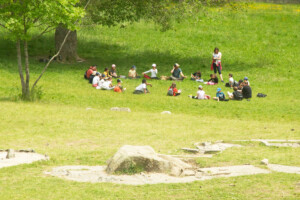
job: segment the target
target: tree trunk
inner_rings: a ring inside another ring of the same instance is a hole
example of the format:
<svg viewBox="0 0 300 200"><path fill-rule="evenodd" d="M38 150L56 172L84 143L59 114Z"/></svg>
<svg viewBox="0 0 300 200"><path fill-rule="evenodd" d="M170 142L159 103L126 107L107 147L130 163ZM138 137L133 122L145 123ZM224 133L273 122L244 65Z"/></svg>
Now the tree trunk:
<svg viewBox="0 0 300 200"><path fill-rule="evenodd" d="M26 97L25 97L28 101L30 98L30 90L29 86L30 78L29 67L29 63L28 48L27 41L24 41L24 48L25 64L25 68L26 80L25 85L26 93Z"/></svg>
<svg viewBox="0 0 300 200"><path fill-rule="evenodd" d="M20 78L21 82L22 92L22 99L25 99L27 95L26 94L26 87L24 79L22 64L21 53L21 49L20 42L19 39L16 43L17 54L18 68Z"/></svg>
<svg viewBox="0 0 300 200"><path fill-rule="evenodd" d="M77 34L76 29L75 31L71 31L70 35L68 37L66 42L61 51L59 55L58 60L62 62L72 62L77 61L79 62L84 60L80 58L77 53ZM64 26L60 26L56 28L55 36L55 40L56 52L58 51L65 37L69 30L63 27Z"/></svg>

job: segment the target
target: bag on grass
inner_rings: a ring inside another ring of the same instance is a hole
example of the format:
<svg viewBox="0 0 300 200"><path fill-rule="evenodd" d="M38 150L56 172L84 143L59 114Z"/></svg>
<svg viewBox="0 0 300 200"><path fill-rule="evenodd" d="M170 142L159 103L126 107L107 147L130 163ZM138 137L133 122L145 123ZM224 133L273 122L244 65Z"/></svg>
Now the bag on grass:
<svg viewBox="0 0 300 200"><path fill-rule="evenodd" d="M267 95L262 93L258 93L257 96L258 97L266 97Z"/></svg>
<svg viewBox="0 0 300 200"><path fill-rule="evenodd" d="M167 95L169 96L173 96L173 88L170 88L168 91Z"/></svg>

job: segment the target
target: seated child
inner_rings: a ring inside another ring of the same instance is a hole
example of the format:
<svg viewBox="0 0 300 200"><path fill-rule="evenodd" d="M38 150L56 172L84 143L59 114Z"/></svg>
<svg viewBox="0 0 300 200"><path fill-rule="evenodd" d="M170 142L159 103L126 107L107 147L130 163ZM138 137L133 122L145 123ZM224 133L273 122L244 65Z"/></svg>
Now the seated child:
<svg viewBox="0 0 300 200"><path fill-rule="evenodd" d="M192 74L191 75L191 80L194 80L198 82L203 82L203 79L201 79L201 73L202 72L198 71Z"/></svg>
<svg viewBox="0 0 300 200"><path fill-rule="evenodd" d="M117 81L117 86L115 86L114 91L115 92L121 93L127 89L125 88L123 88L121 84L122 82L119 78Z"/></svg>
<svg viewBox="0 0 300 200"><path fill-rule="evenodd" d="M204 82L204 84L210 85L214 85L218 84L218 79L216 75L214 74L210 74L210 80L209 78L208 82Z"/></svg>
<svg viewBox="0 0 300 200"><path fill-rule="evenodd" d="M233 79L233 76L230 72L229 77L229 82L225 84L227 85L224 86L233 88L234 86L238 86L238 82Z"/></svg>
<svg viewBox="0 0 300 200"><path fill-rule="evenodd" d="M92 85L93 87L97 87L98 85L98 81L99 83L101 74L98 72L96 72L96 76L93 78Z"/></svg>
<svg viewBox="0 0 300 200"><path fill-rule="evenodd" d="M234 92L232 93L228 92L229 98L229 99L234 100L242 100L243 98L243 96L241 92L239 92L237 87L236 86L232 89L234 89Z"/></svg>
<svg viewBox="0 0 300 200"><path fill-rule="evenodd" d="M152 64L152 69L151 69L147 71L142 73L144 77L144 78L149 79L158 79L157 74L158 72L156 68L156 64ZM145 74L150 73L151 73L151 77L150 77L147 75Z"/></svg>
<svg viewBox="0 0 300 200"><path fill-rule="evenodd" d="M249 86L247 82L244 82L244 85L242 91L243 98L247 99L249 102L250 98L252 98L252 90L250 86Z"/></svg>
<svg viewBox="0 0 300 200"><path fill-rule="evenodd" d="M141 83L138 87L137 86L134 92L132 93L135 94L143 94L150 93L147 88L147 85L150 85L151 87L153 86L149 83L147 83L146 79L143 79L142 81L142 85Z"/></svg>
<svg viewBox="0 0 300 200"><path fill-rule="evenodd" d="M202 85L199 85L197 93L197 96L195 96L189 95L190 98L202 100L205 99L209 99L212 98L208 95L205 95L205 91L203 91L203 89Z"/></svg>
<svg viewBox="0 0 300 200"><path fill-rule="evenodd" d="M136 71L136 67L134 64L129 71L128 74L128 78L131 79L135 79L140 78L140 75L139 77Z"/></svg>
<svg viewBox="0 0 300 200"><path fill-rule="evenodd" d="M118 76L116 70L116 65L114 64L113 63L110 71L109 70L109 75L114 78L117 78Z"/></svg>
<svg viewBox="0 0 300 200"><path fill-rule="evenodd" d="M102 89L103 84L105 81L105 76L103 73L100 77L100 81L99 79L98 84L96 88L97 89Z"/></svg>
<svg viewBox="0 0 300 200"><path fill-rule="evenodd" d="M221 88L218 88L217 90L216 97L213 97L213 99L219 101L217 102L222 101L226 101L225 96L225 95L221 90Z"/></svg>
<svg viewBox="0 0 300 200"><path fill-rule="evenodd" d="M109 77L102 85L101 89L104 90L110 90L114 89L114 86L112 84L112 77Z"/></svg>
<svg viewBox="0 0 300 200"><path fill-rule="evenodd" d="M104 74L106 78L111 77L111 75L109 75L109 71L108 68L105 68L104 72L102 73Z"/></svg>
<svg viewBox="0 0 300 200"><path fill-rule="evenodd" d="M249 83L248 77L244 77L244 83L247 83L248 86L250 86L250 81Z"/></svg>
<svg viewBox="0 0 300 200"><path fill-rule="evenodd" d="M173 84L169 87L167 95L170 96L177 96L181 94L181 91L179 90L177 90L176 85L176 83L171 83Z"/></svg>

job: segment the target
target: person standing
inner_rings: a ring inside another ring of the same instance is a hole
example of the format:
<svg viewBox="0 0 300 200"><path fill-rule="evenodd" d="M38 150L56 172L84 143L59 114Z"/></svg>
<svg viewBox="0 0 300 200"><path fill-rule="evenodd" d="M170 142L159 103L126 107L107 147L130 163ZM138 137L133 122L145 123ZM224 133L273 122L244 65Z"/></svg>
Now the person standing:
<svg viewBox="0 0 300 200"><path fill-rule="evenodd" d="M215 76L217 74L217 70L218 71L221 81L224 82L222 75L222 74L221 70L222 72L221 60L222 54L217 47L214 50L212 59L213 59L212 63L211 70L215 70L214 71Z"/></svg>

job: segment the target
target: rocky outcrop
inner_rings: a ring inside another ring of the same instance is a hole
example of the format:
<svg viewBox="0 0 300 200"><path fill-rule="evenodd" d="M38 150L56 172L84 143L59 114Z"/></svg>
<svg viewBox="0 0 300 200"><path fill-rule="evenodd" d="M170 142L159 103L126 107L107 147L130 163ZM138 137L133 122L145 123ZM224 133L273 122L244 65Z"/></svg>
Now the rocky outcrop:
<svg viewBox="0 0 300 200"><path fill-rule="evenodd" d="M134 173L134 169L139 169L140 171L153 172L164 173L175 176L185 176L185 171L192 168L192 166L188 164L177 158L172 157L167 155L157 154L154 149L149 146L135 146L125 145L119 149L117 153L109 160L108 159L108 164L106 170L107 173L110 174L118 172L126 172L130 171Z"/></svg>

